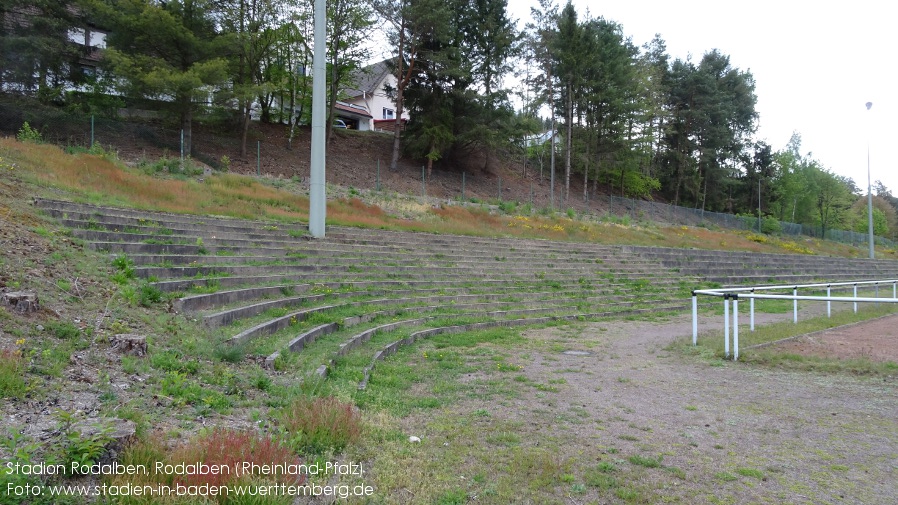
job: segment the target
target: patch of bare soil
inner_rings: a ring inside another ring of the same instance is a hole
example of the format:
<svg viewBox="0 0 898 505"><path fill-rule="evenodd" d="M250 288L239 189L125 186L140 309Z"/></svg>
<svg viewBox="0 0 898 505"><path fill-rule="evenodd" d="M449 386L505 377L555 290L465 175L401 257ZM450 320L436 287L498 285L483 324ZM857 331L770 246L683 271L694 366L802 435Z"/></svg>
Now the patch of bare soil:
<svg viewBox="0 0 898 505"><path fill-rule="evenodd" d="M890 315L875 320L808 334L792 340L778 344L777 348L782 351L802 355L841 359L865 358L872 361L885 362L889 361L898 363L898 315Z"/></svg>
<svg viewBox="0 0 898 505"><path fill-rule="evenodd" d="M465 400L461 411L489 409L492 423L519 422L521 439L545 439L546 433L558 441L557 458L587 467L597 461L616 461L618 479L633 477L625 485L638 490L645 503L896 503L898 496L898 383L894 378L868 378L761 368L742 363L690 356L666 349L675 340L689 341L692 317L682 316L666 322L618 321L524 331L525 335L539 351L521 350L515 360L531 383L557 385L554 392L532 391L496 401ZM590 489L570 503L608 503L609 495ZM632 456L662 459L662 469L646 470L631 461ZM702 319L700 329L714 329L721 324L720 316ZM758 323L791 318L791 314L759 315Z"/></svg>

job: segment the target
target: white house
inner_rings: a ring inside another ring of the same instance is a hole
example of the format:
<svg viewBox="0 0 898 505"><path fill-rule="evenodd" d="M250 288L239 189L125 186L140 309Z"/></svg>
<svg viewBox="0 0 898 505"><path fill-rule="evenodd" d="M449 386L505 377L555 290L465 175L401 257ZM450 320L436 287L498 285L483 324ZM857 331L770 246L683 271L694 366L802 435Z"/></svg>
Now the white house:
<svg viewBox="0 0 898 505"><path fill-rule="evenodd" d="M347 97L345 102L358 106L363 107L370 112L371 122L369 129L382 131L387 130L392 131L395 125L396 113L396 106L394 102L385 92L385 85L395 89L397 85L397 80L391 69L389 60L385 60L360 69L349 78L350 84L343 91ZM405 110L402 115L402 120L406 121L410 118Z"/></svg>

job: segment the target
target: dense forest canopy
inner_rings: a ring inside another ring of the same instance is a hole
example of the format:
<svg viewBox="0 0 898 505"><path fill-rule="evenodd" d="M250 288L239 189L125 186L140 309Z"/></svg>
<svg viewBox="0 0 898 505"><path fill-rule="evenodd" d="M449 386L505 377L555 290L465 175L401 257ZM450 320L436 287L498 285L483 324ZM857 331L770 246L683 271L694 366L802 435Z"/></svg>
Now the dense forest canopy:
<svg viewBox="0 0 898 505"><path fill-rule="evenodd" d="M396 134L393 165L401 153L425 163L429 170L490 169L491 159L516 160L524 175L537 173L554 181L559 205L572 198L591 198L598 192L633 198L651 198L703 210L764 216L826 229L866 230L865 189L827 169L802 149L797 132L780 151L754 136L759 123L752 72L733 66L728 55L712 46L699 58L671 58L660 35L638 48L618 22L549 0L540 0L528 20L512 20L505 0L328 0L328 99L331 125L335 107L353 74L370 60L374 27L382 27L391 50L395 85L386 89L397 104L397 121L405 110L411 117L404 131ZM4 92L30 94L45 102L92 113L113 114L122 105L154 106L180 121L189 153L192 121L197 114L214 115L241 137L241 156L246 154L246 132L252 117L293 127L308 121L311 97L312 1L252 0L36 0L26 3L0 0L0 85ZM898 233L897 198L877 182L874 215L876 234L894 238Z"/></svg>

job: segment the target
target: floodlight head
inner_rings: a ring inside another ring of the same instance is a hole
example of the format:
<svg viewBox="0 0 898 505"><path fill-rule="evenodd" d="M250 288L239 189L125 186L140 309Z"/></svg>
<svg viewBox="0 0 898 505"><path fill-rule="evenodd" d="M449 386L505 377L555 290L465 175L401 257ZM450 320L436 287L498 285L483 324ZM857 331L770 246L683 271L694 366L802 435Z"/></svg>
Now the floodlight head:
<svg viewBox="0 0 898 505"><path fill-rule="evenodd" d="M872 102L867 102L866 105L867 110L870 110L872 106Z"/></svg>

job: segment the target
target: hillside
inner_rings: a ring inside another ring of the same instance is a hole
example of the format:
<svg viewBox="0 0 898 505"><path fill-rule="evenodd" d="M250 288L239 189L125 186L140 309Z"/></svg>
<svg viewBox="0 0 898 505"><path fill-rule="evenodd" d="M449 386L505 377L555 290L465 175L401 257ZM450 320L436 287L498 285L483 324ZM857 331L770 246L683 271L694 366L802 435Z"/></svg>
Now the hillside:
<svg viewBox="0 0 898 505"><path fill-rule="evenodd" d="M252 123L248 134L247 155L241 158L237 127L228 128L222 120L200 119L194 122L194 155L197 161L218 169L224 156L230 159L230 172L249 174L261 173L270 177L307 179L309 174L310 127L297 127L291 144L288 125ZM393 136L383 133L336 130L327 150L327 183L348 188L375 188L377 181L377 165L379 159L381 186L384 190L421 195L421 163L403 158L396 173L388 170ZM498 198L501 178L502 199L529 202L532 183L534 208L548 207L550 200L548 167L541 181L538 168L529 167L527 177L522 177L521 162L504 155L491 157L487 170L484 156L474 155L464 167L437 163L431 178L426 185L427 196L443 199L456 199L461 196L462 172L465 172L465 197L484 200ZM177 159L180 154L180 131L171 122L157 119L112 120L96 116L94 123L94 141L106 149L117 153L122 160L130 164L154 161L164 157ZM90 143L91 117L31 102L26 106L22 102L28 98L4 96L0 102L0 132L13 136L26 121L48 141L61 145L87 147ZM557 207L585 210L587 206L582 201L582 185L574 181L571 201L561 206L561 186L559 178L556 182ZM601 202L593 202L592 211L601 211Z"/></svg>

